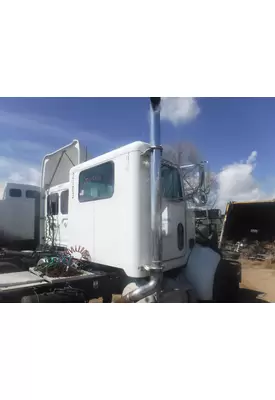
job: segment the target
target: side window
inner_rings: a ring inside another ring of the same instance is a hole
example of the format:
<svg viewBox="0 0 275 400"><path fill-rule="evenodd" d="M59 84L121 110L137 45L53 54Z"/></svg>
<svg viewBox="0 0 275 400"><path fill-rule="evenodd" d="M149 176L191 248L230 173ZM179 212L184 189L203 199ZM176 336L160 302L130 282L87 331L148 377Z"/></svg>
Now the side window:
<svg viewBox="0 0 275 400"><path fill-rule="evenodd" d="M178 199L179 200L183 198L180 173L179 172L175 167L163 164L161 169L162 187L163 197L169 200L174 200Z"/></svg>
<svg viewBox="0 0 275 400"><path fill-rule="evenodd" d="M9 191L9 195L10 197L14 197L18 198L22 196L22 193L21 189L10 189Z"/></svg>
<svg viewBox="0 0 275 400"><path fill-rule="evenodd" d="M79 176L79 201L82 202L98 200L103 199L107 199L112 197L114 192L114 162L108 162L98 166L82 171Z"/></svg>
<svg viewBox="0 0 275 400"><path fill-rule="evenodd" d="M47 215L58 215L58 195L57 193L53 193L49 195L48 194L47 201Z"/></svg>
<svg viewBox="0 0 275 400"><path fill-rule="evenodd" d="M26 190L26 198L30 198L35 199L38 197L39 197L39 192L35 190Z"/></svg>
<svg viewBox="0 0 275 400"><path fill-rule="evenodd" d="M70 191L66 190L61 193L60 202L61 214L68 214L68 206L69 196L69 192Z"/></svg>

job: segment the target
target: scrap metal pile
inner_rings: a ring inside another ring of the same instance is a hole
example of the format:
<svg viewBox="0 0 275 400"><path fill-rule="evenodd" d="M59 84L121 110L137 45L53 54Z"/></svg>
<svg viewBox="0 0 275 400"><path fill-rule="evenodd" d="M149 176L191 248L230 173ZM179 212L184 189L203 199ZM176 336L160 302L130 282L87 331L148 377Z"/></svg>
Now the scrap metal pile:
<svg viewBox="0 0 275 400"><path fill-rule="evenodd" d="M269 260L271 263L275 262L275 241L270 242L266 241L260 241L256 240L252 241L245 239L236 243L230 242L227 243L226 248L227 250L232 251L239 254L241 258L245 259L261 261L265 261Z"/></svg>
<svg viewBox="0 0 275 400"><path fill-rule="evenodd" d="M34 270L41 275L51 277L51 278L70 277L83 275L83 269L82 271L83 266L81 262L77 260L75 260L71 257L66 255L60 255L58 256L41 258Z"/></svg>

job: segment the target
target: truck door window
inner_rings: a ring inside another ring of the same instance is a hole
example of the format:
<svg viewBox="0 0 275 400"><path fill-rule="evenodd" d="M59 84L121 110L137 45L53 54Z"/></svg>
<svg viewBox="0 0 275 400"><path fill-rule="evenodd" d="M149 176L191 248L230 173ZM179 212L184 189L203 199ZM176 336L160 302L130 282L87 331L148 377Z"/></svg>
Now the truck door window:
<svg viewBox="0 0 275 400"><path fill-rule="evenodd" d="M161 169L162 187L163 197L169 200L178 200L183 199L183 196L181 182L181 178L179 172L175 167L168 165L163 164Z"/></svg>
<svg viewBox="0 0 275 400"><path fill-rule="evenodd" d="M22 192L21 189L16 189L14 188L9 190L9 195L10 197L14 197L18 198L22 196Z"/></svg>
<svg viewBox="0 0 275 400"><path fill-rule="evenodd" d="M57 193L53 193L49 195L48 194L47 201L47 215L58 215L58 195Z"/></svg>
<svg viewBox="0 0 275 400"><path fill-rule="evenodd" d="M38 197L39 197L39 192L35 190L26 190L26 198L30 198L35 199Z"/></svg>
<svg viewBox="0 0 275 400"><path fill-rule="evenodd" d="M66 190L61 193L60 203L62 204L60 206L61 210L61 214L66 215L68 214L68 204L69 196L69 192L70 191Z"/></svg>
<svg viewBox="0 0 275 400"><path fill-rule="evenodd" d="M79 201L82 202L93 201L103 199L107 199L112 197L114 192L114 162L108 162L88 169L81 172L79 176Z"/></svg>

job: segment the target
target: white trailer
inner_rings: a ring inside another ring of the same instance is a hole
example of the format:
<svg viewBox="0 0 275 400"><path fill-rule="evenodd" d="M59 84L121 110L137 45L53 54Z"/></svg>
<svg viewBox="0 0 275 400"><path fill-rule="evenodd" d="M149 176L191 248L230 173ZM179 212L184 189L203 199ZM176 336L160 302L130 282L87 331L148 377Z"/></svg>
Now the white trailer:
<svg viewBox="0 0 275 400"><path fill-rule="evenodd" d="M110 298L112 294L122 294L121 302L177 302L200 301L222 301L227 295L232 300L239 284L240 270L223 262L220 253L205 245L200 245L195 242L195 233L194 212L187 207L187 200L180 167L163 158L160 137L160 98L151 98L151 143L135 142L89 160L87 154L76 141L52 154L46 156L42 165L41 206L41 245L59 251L65 251L74 260L84 260L90 267L89 274L81 282L86 281L91 290L90 295L96 298L101 292ZM38 282L29 282L25 272L23 287L36 288L36 295L27 297L35 300L48 298L52 301L56 294L50 295L52 281L41 275ZM5 286L5 277L0 275L0 296L4 290L9 294L11 286L16 293L21 277L16 275L10 287ZM70 279L70 287L78 288L79 283L74 278ZM57 280L60 289L60 282L67 282L66 278ZM29 272L29 279L37 279ZM201 185L203 185L204 170L202 176Z"/></svg>
<svg viewBox="0 0 275 400"><path fill-rule="evenodd" d="M2 199L0 199L0 247L6 246L14 248L31 248L35 249L39 242L39 207L40 201L39 197L40 193L40 187L32 185L7 182L3 189Z"/></svg>

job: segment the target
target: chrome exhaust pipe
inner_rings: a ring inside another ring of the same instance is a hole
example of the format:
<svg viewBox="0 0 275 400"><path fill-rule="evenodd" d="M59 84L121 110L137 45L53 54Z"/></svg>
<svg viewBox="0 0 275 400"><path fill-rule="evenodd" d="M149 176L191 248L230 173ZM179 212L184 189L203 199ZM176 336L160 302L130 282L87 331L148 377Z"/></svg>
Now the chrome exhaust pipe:
<svg viewBox="0 0 275 400"><path fill-rule="evenodd" d="M151 184L150 188L151 196L151 220L152 242L152 267L157 270L161 269L162 251L162 224L161 201L162 197L161 192L161 173L162 153L160 129L160 106L161 98L150 98L151 102L151 127L150 131L151 153Z"/></svg>
<svg viewBox="0 0 275 400"><path fill-rule="evenodd" d="M160 112L161 98L150 98L151 108L150 106L151 116L150 134L151 150L151 155L150 172L151 178L150 182L151 202L151 221L152 243L152 265L148 267L150 274L150 278L149 282L122 297L121 302L137 302L147 297L156 293L157 298L160 289L160 285L162 278L162 222L161 201L162 197L161 190L161 171L162 153L160 129Z"/></svg>
<svg viewBox="0 0 275 400"><path fill-rule="evenodd" d="M160 271L157 272L155 271L151 273L150 279L148 283L144 285L139 287L131 292L126 294L126 295L121 298L120 302L127 303L135 303L140 301L149 296L156 294L157 298L158 297L158 293L160 289L161 277L162 276Z"/></svg>

